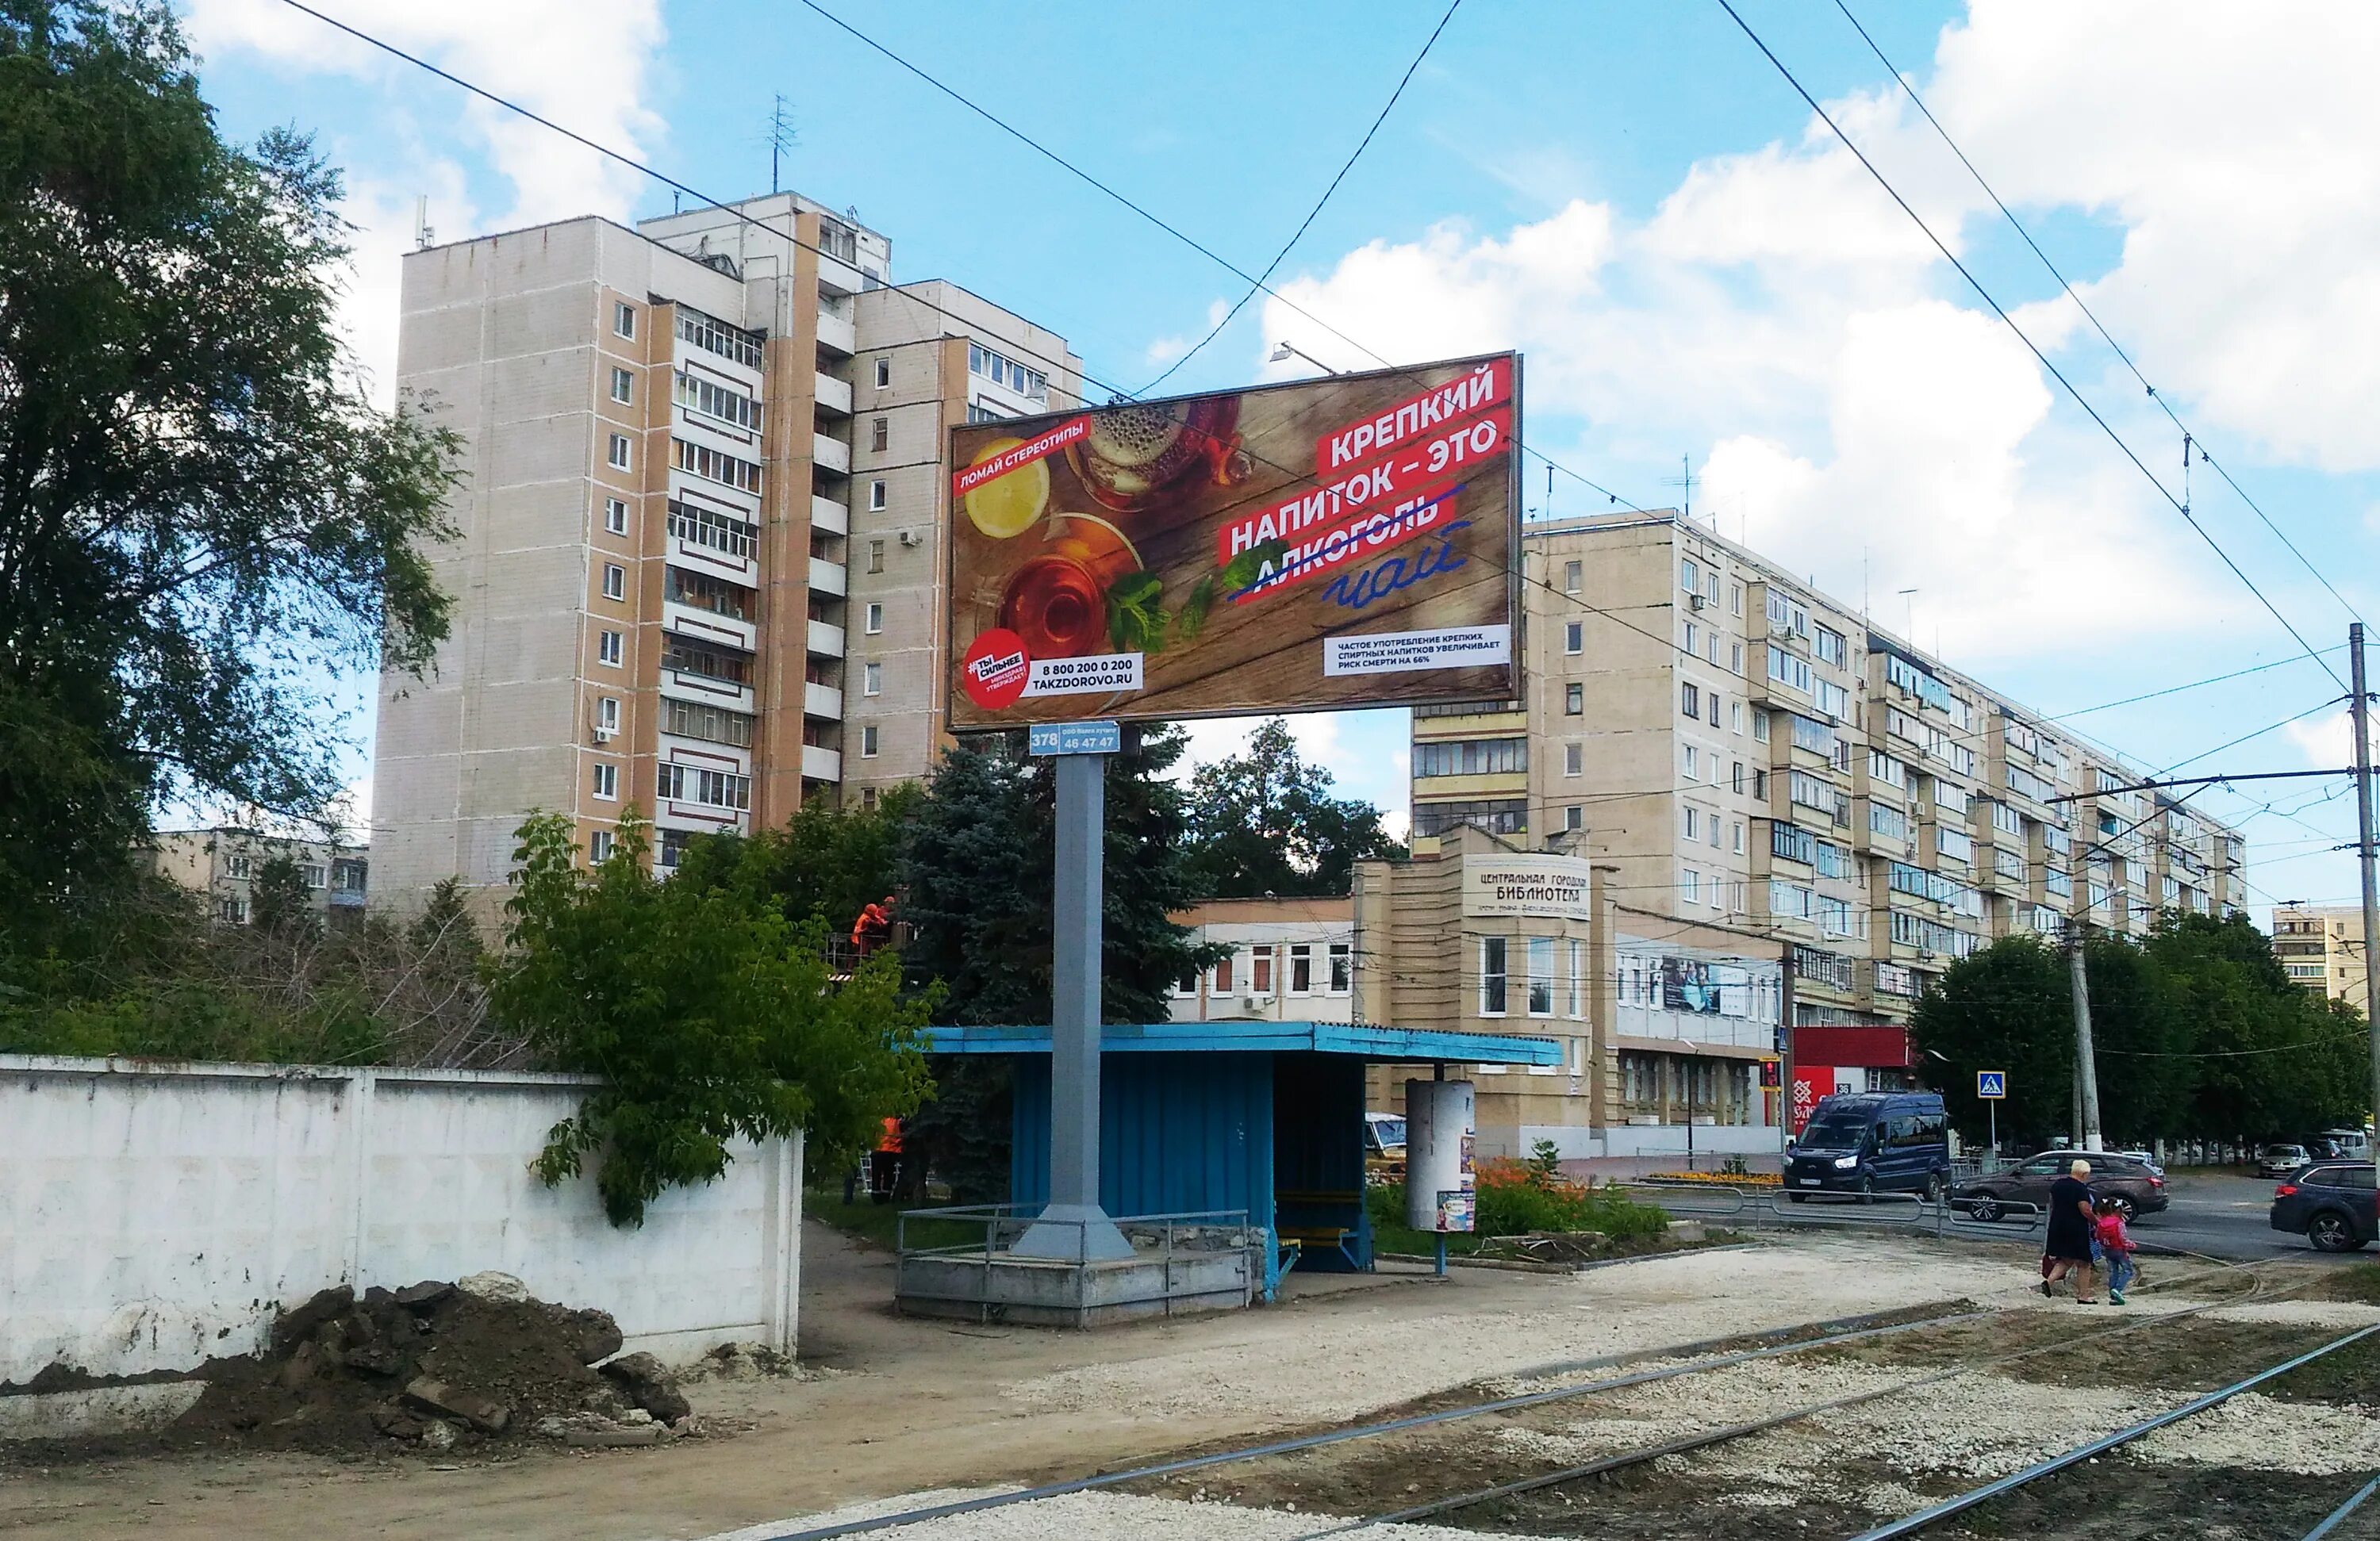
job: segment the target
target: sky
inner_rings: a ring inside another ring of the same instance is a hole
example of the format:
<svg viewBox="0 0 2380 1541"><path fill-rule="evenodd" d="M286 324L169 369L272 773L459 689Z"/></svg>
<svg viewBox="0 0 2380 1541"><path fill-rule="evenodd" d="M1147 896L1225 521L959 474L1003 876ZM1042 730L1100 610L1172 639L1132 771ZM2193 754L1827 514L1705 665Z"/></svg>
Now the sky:
<svg viewBox="0 0 2380 1541"><path fill-rule="evenodd" d="M1306 370L1267 361L1281 340L1338 368L1517 346L1527 355L1527 443L1628 505L1675 506L1691 474L1694 514L1945 658L2145 768L2249 773L2345 764L2345 626L2374 608L2380 528L2380 10L2321 5L1982 0L1972 6L1736 0L1743 18L2088 404L2088 411L1876 183L1719 4L1463 0L1367 149L1257 298L1165 388L1222 388ZM949 277L1063 334L1104 386L1142 389L1246 292L1219 263L1017 141L795 0L667 6L651 0L312 0L320 8L722 199L767 190L777 100L795 132L782 179L890 237L895 280ZM1143 8L1060 0L1036 6L820 4L1241 270L1258 272L1298 227L1446 11L1445 1L1200 6L1157 27ZM442 241L588 212L625 218L668 211L670 190L338 34L283 0L185 0L205 90L234 138L295 124L346 170L357 254L345 315L358 358L384 394L394 369L396 272L420 196ZM2196 801L2249 834L2251 905L2351 898L2353 798L2346 778L2212 788ZM1300 743L1402 827L1408 773L1404 712L1299 718ZM1917 111L1911 86L2155 388L2153 399ZM1531 518L1612 507L1579 479L1529 473ZM338 692L368 770L369 689ZM2102 710L2107 704L2268 663L2245 677ZM1240 728L1196 729L1196 754L1228 753ZM2162 401L2214 458L2183 471L2182 438Z"/></svg>

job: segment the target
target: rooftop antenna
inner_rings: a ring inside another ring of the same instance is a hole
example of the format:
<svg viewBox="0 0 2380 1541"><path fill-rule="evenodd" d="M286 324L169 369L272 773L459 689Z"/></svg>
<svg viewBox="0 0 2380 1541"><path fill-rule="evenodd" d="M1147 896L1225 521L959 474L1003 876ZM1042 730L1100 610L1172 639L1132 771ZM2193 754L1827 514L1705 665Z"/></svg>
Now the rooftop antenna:
<svg viewBox="0 0 2380 1541"><path fill-rule="evenodd" d="M426 193L417 197L415 238L417 249L427 249L434 243L435 233L428 222L428 200Z"/></svg>
<svg viewBox="0 0 2380 1541"><path fill-rule="evenodd" d="M1678 479L1670 479L1668 484L1682 489L1682 516L1684 521L1692 522L1692 490L1697 481L1691 469L1691 455L1682 456L1682 476Z"/></svg>
<svg viewBox="0 0 2380 1541"><path fill-rule="evenodd" d="M771 150L771 189L772 197L781 191L781 160L797 141L797 136L786 114L786 99L781 92L774 96L767 138Z"/></svg>

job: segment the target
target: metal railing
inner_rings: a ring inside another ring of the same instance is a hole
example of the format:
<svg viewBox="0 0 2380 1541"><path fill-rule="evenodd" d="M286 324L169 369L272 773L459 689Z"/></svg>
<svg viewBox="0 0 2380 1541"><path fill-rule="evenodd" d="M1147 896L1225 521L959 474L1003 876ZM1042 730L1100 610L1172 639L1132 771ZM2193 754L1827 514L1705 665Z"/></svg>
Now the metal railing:
<svg viewBox="0 0 2380 1541"><path fill-rule="evenodd" d="M1198 1302L1208 1306L1235 1298L1242 1304L1269 1291L1274 1276L1272 1233L1240 1209L1113 1217L1111 1221L1134 1249L1132 1259L1101 1260L1090 1256L1087 1221L1067 1217L1043 1220L1038 1207L1003 1204L905 1210L896 1219L896 1299L976 1306L987 1319L1002 1310L994 1275L1001 1269L1056 1269L1064 1276L1046 1304L1087 1323L1093 1309L1160 1304L1164 1315ZM1016 1256L1013 1248L1027 1231L1042 1223L1075 1234L1072 1254ZM1245 1259L1235 1285L1219 1290L1213 1265L1220 1256L1232 1252ZM1146 1280L1094 1281L1101 1270L1159 1264ZM948 1287L953 1265L968 1270L972 1290ZM928 1287L911 1272L914 1265L923 1276L946 1281L943 1287Z"/></svg>
<svg viewBox="0 0 2380 1541"><path fill-rule="evenodd" d="M988 1259L1008 1253L1025 1232L1043 1222L1040 1207L1002 1204L904 1210L896 1217L896 1252L902 1256L961 1257L979 1256ZM1169 1260L1177 1252L1213 1252L1261 1244L1265 1229L1252 1225L1245 1208L1118 1217L1111 1221L1138 1253L1148 1251ZM970 1240L954 1244L910 1245L909 1230L913 1222L936 1228L969 1228L978 1232ZM1073 1261L1079 1265L1089 1262L1086 1220L1052 1217L1046 1224L1073 1231L1077 1240Z"/></svg>
<svg viewBox="0 0 2380 1541"><path fill-rule="evenodd" d="M1978 1238L2006 1237L2027 1234L2044 1222L2043 1207L2024 1201L1955 1197L1946 1189L1933 1196L1915 1193L1789 1192L1766 1187L1750 1189L1707 1183L1673 1183L1641 1180L1616 1185L1633 1201L1658 1207L1674 1218L1764 1225L1823 1227L1876 1226L1918 1228L1930 1224L1937 1235Z"/></svg>

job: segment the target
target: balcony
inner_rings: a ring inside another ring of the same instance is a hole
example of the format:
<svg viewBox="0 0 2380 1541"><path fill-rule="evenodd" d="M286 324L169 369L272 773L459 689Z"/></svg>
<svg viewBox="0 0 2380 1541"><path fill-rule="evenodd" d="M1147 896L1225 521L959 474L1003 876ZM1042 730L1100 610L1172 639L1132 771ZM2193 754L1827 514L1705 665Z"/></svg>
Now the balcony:
<svg viewBox="0 0 2380 1541"><path fill-rule="evenodd" d="M839 721L843 714L843 692L837 687L814 682L805 682L804 712L808 716Z"/></svg>
<svg viewBox="0 0 2380 1541"><path fill-rule="evenodd" d="M843 416L849 417L853 408L853 387L846 382L819 371L814 378L814 395L820 408Z"/></svg>
<svg viewBox="0 0 2380 1541"><path fill-rule="evenodd" d="M847 476L851 466L851 450L847 443L822 433L814 433L813 458L818 467Z"/></svg>
<svg viewBox="0 0 2380 1541"><path fill-rule="evenodd" d="M847 316L838 316L821 308L817 320L817 340L820 346L848 358L856 351L856 322Z"/></svg>
<svg viewBox="0 0 2380 1541"><path fill-rule="evenodd" d="M846 567L843 564L814 556L808 560L808 583L811 590L843 597L847 591Z"/></svg>
<svg viewBox="0 0 2380 1541"><path fill-rule="evenodd" d="M811 521L814 528L838 535L847 535L849 528L849 507L844 502L814 494L811 503Z"/></svg>
<svg viewBox="0 0 2380 1541"><path fill-rule="evenodd" d="M856 294L868 286L861 272L856 264L821 252L818 260L820 290L824 294L840 297Z"/></svg>
<svg viewBox="0 0 2380 1541"><path fill-rule="evenodd" d="M802 775L807 780L839 782L841 778L841 755L839 751L819 746L804 745L802 751Z"/></svg>
<svg viewBox="0 0 2380 1541"><path fill-rule="evenodd" d="M808 624L808 650L812 653L837 659L844 657L845 652L845 639L844 627L829 623L811 619Z"/></svg>

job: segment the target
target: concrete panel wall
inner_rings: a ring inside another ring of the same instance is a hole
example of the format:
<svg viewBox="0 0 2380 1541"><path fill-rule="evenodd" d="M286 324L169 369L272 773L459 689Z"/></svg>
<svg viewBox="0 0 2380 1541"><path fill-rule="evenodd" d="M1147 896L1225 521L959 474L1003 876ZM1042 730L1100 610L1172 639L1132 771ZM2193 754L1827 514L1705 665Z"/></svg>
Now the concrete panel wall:
<svg viewBox="0 0 2380 1541"><path fill-rule="evenodd" d="M211 1357L256 1352L275 1310L336 1284L396 1286L493 1268L519 1276L540 1297L613 1312L631 1346L681 1358L724 1341L759 1339L790 1352L795 1339L800 1141L744 1147L719 1183L664 1195L638 1232L611 1228L588 1178L547 1190L528 1171L551 1124L575 1110L586 1083L565 1076L242 1066L172 1066L5 1055L0 1062L0 1378L21 1384L54 1362L103 1377L190 1370Z"/></svg>

